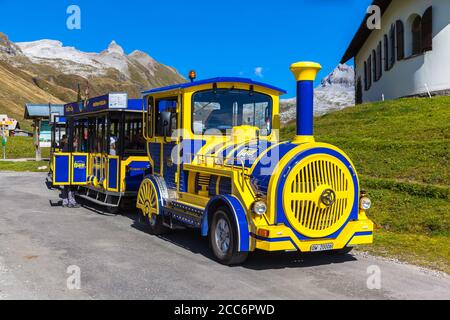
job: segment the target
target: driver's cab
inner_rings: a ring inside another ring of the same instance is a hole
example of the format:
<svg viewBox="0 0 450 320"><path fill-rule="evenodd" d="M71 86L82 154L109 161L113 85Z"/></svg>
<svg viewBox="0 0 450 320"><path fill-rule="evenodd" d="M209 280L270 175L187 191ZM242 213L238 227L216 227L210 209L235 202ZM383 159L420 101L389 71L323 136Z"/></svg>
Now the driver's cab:
<svg viewBox="0 0 450 320"><path fill-rule="evenodd" d="M285 91L269 85L242 78L214 78L214 79L199 81L150 90L144 93L145 105L148 111L145 123L144 135L147 141L147 151L154 168L153 174L163 178L172 199L204 207L211 196L219 192L232 190L211 190L211 181L206 173L209 169L214 171L214 177L220 176L217 186L232 189L232 183L223 183L228 179L231 171L235 169L244 170L251 169L251 161L235 159L248 152L254 161L260 155L256 146L256 152L249 152L249 146L278 142L278 131L280 127L279 108L279 98Z"/></svg>

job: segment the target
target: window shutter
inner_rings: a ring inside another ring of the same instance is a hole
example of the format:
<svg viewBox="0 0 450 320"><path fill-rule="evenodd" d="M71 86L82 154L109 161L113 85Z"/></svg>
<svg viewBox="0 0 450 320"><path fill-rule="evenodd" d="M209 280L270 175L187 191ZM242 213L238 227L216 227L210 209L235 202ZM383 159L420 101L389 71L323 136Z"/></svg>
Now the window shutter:
<svg viewBox="0 0 450 320"><path fill-rule="evenodd" d="M390 69L394 66L396 59L396 54L395 48L396 44L395 33L395 26L394 23L391 27L390 32L390 58L389 69Z"/></svg>
<svg viewBox="0 0 450 320"><path fill-rule="evenodd" d="M422 52L431 51L432 49L433 26L433 14L432 7L429 7L425 12L422 19Z"/></svg>
<svg viewBox="0 0 450 320"><path fill-rule="evenodd" d="M368 88L368 77L367 66L367 62L364 62L364 88L367 92Z"/></svg>
<svg viewBox="0 0 450 320"><path fill-rule="evenodd" d="M377 59L378 57L377 64L377 78L378 80L381 79L382 73L382 42L380 41L377 47Z"/></svg>
<svg viewBox="0 0 450 320"><path fill-rule="evenodd" d="M405 54L404 43L404 26L402 21L401 20L397 20L396 25L397 45L397 60L401 60L404 59Z"/></svg>
<svg viewBox="0 0 450 320"><path fill-rule="evenodd" d="M388 36L386 35L384 35L384 70L387 71L389 70L389 47Z"/></svg>
<svg viewBox="0 0 450 320"><path fill-rule="evenodd" d="M372 60L373 58L372 64L373 82L377 82L378 81L377 74L378 76L377 67L377 55L375 50L373 50L372 53Z"/></svg>

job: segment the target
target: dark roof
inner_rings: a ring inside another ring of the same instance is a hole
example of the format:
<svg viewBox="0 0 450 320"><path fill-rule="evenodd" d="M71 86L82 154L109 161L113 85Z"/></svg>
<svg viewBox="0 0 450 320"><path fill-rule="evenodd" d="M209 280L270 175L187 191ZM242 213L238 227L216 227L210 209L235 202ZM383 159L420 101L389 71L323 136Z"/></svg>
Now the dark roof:
<svg viewBox="0 0 450 320"><path fill-rule="evenodd" d="M25 111L24 118L27 119L46 118L50 118L50 114L55 114L64 115L64 105L59 105L51 104L49 107L49 104L26 104L25 107Z"/></svg>
<svg viewBox="0 0 450 320"><path fill-rule="evenodd" d="M370 15L366 14L358 30L354 36L350 44L342 58L340 63L345 63L356 55L370 35L373 30L368 30L366 21ZM381 10L381 15L383 15L393 0L374 0L372 5L378 5Z"/></svg>
<svg viewBox="0 0 450 320"><path fill-rule="evenodd" d="M173 90L176 89L182 89L201 85L208 84L228 82L237 82L264 87L272 90L277 91L282 94L286 94L286 91L268 84L257 82L247 78L229 77L219 77L215 78L185 83L173 85L160 88L151 89L142 93L143 95L160 92Z"/></svg>

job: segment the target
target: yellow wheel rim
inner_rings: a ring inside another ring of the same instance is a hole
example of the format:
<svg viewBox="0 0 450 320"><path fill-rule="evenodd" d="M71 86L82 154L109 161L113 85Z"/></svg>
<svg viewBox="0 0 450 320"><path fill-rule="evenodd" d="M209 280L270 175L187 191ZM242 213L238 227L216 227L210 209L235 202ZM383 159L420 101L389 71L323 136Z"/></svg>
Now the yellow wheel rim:
<svg viewBox="0 0 450 320"><path fill-rule="evenodd" d="M150 179L145 179L142 183L138 195L137 208L141 210L144 216L158 215L159 211L158 198L156 189L153 183Z"/></svg>

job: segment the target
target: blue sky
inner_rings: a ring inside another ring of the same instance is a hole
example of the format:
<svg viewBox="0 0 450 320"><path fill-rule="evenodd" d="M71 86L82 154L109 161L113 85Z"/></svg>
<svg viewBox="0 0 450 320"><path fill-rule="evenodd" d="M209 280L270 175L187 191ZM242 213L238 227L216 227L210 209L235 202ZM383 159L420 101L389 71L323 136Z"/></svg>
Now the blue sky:
<svg viewBox="0 0 450 320"><path fill-rule="evenodd" d="M190 69L195 69L200 79L218 76L242 76L269 83L288 90L288 97L295 95L295 83L289 68L291 63L302 60L312 60L321 63L324 68L320 74L319 79L331 71L338 63L360 23L371 0L229 0L225 1L187 0L108 0L46 0L36 1L0 0L0 31L6 33L14 42L44 39L54 39L84 51L99 52L107 47L111 40L116 40L128 54L136 49L146 52L159 61L177 68L185 76ZM66 26L68 5L77 4L81 10L81 30L68 30Z"/></svg>

